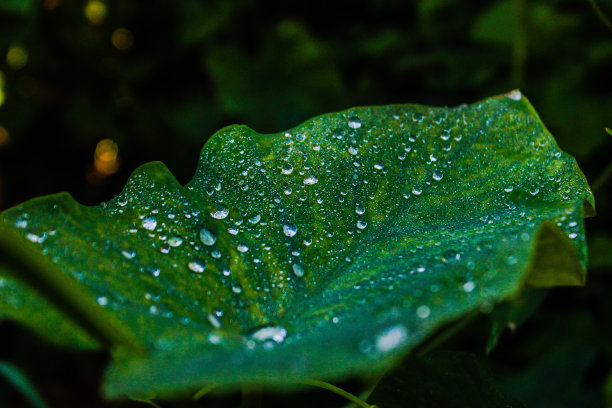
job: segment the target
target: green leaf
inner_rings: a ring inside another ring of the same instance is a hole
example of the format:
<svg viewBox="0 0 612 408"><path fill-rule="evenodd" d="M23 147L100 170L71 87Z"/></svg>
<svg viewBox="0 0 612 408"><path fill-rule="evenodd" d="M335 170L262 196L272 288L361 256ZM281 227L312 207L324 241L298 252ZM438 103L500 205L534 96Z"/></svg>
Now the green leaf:
<svg viewBox="0 0 612 408"><path fill-rule="evenodd" d="M522 403L507 395L496 383L484 359L472 354L459 352L439 351L427 357L421 357L409 356L402 362L401 366L385 375L368 400L368 403L387 408L406 407L432 408L436 407L457 408L469 407L474 408L480 407L485 408L499 407L510 408L525 407Z"/></svg>
<svg viewBox="0 0 612 408"><path fill-rule="evenodd" d="M31 406L38 408L46 408L47 406L42 398L27 377L22 373L20 369L9 363L0 361L0 377L2 377L21 392L24 397L30 402Z"/></svg>
<svg viewBox="0 0 612 408"><path fill-rule="evenodd" d="M32 200L1 214L7 232L25 237L0 240L0 247L13 262L4 262L5 281L18 279L39 290L98 343L116 345L113 362L104 381L107 396L170 397L212 385L232 390L242 385L290 388L307 379L339 379L349 375L382 372L437 329L456 318L516 295L526 286L582 285L586 258L583 216L594 214L592 196L575 160L560 150L525 97L516 91L470 105L448 108L402 105L360 107L320 116L284 133L262 135L242 125L219 130L204 146L196 174L186 186L181 186L162 163L149 163L136 170L119 196L97 208L79 205L67 193ZM19 295L21 315L9 307L3 315L31 324L42 316L56 322L62 315L40 307L21 291L13 296L5 285L0 292L9 298ZM13 246L25 253L11 258Z"/></svg>

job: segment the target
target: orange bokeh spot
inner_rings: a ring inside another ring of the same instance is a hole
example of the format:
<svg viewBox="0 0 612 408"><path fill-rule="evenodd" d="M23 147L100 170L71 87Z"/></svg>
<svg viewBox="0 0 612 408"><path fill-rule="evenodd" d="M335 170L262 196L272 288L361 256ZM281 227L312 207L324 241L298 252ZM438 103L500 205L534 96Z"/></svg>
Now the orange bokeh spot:
<svg viewBox="0 0 612 408"><path fill-rule="evenodd" d="M118 150L118 146L113 140L107 139L103 139L97 144L94 155L94 168L97 173L103 176L114 174L119 169Z"/></svg>
<svg viewBox="0 0 612 408"><path fill-rule="evenodd" d="M9 133L5 127L1 126L0 127L0 148L5 147L3 146L7 145L10 140L10 138Z"/></svg>
<svg viewBox="0 0 612 408"><path fill-rule="evenodd" d="M124 51L128 49L133 45L134 39L133 35L129 29L123 28L117 28L112 34L111 41L114 47L119 50Z"/></svg>
<svg viewBox="0 0 612 408"><path fill-rule="evenodd" d="M61 1L59 0L44 0L43 3L43 8L47 10L52 10L58 7L61 3Z"/></svg>

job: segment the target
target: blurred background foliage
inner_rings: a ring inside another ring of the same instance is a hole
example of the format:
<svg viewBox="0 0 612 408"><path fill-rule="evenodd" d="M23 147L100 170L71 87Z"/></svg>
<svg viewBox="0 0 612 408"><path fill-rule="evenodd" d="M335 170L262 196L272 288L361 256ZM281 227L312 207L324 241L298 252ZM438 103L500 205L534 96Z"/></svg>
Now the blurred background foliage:
<svg viewBox="0 0 612 408"><path fill-rule="evenodd" d="M1 0L0 5L0 210L39 195L67 191L84 204L95 204L119 194L129 174L139 165L152 160L162 160L183 184L192 176L202 144L219 128L243 122L259 132L277 132L296 125L312 116L353 106L410 102L450 106L474 101L519 87L530 99L563 149L575 156L595 191L599 215L587 223L591 255L590 280L585 288L552 290L532 318L513 332L506 332L487 360L503 389L529 407L604 407L612 400L612 295L612 267L611 164L612 138L604 129L612 126L612 27L606 25L605 16L612 17L611 0L516 0L470 1L450 0L334 2L315 0L304 2L237 0L183 0L172 2L157 0ZM132 406L100 402L96 389L106 358L103 354L67 354L31 338L9 323L0 323L0 358L23 368L51 405L59 407ZM482 354L486 344L482 319L445 347L466 349ZM0 379L0 401L10 401L10 407L25 403L11 387ZM339 406L338 400L314 392L325 406Z"/></svg>

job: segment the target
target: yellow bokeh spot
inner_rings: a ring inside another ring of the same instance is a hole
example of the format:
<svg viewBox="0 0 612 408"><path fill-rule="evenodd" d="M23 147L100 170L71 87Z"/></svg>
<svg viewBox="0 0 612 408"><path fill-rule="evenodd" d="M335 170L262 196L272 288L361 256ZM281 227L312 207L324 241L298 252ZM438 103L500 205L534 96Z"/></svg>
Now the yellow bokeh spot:
<svg viewBox="0 0 612 408"><path fill-rule="evenodd" d="M134 39L133 35L129 29L123 28L118 28L113 32L111 40L113 45L116 49L123 51L129 49L133 45Z"/></svg>
<svg viewBox="0 0 612 408"><path fill-rule="evenodd" d="M0 70L0 106L2 106L6 98L6 96L4 92L4 75Z"/></svg>
<svg viewBox="0 0 612 408"><path fill-rule="evenodd" d="M104 176L113 174L119 169L118 150L118 146L112 139L103 139L97 144L94 155L94 167L98 174L104 175Z"/></svg>
<svg viewBox="0 0 612 408"><path fill-rule="evenodd" d="M86 18L93 24L99 24L103 23L107 16L107 12L108 12L106 4L104 2L97 0L89 0L86 5L84 11Z"/></svg>
<svg viewBox="0 0 612 408"><path fill-rule="evenodd" d="M5 127L4 126L0 126L0 148L1 148L6 145L7 145L10 139L9 134Z"/></svg>
<svg viewBox="0 0 612 408"><path fill-rule="evenodd" d="M27 50L22 47L18 45L12 45L9 49L6 55L6 62L9 67L16 70L23 68L27 64L28 58L28 54Z"/></svg>

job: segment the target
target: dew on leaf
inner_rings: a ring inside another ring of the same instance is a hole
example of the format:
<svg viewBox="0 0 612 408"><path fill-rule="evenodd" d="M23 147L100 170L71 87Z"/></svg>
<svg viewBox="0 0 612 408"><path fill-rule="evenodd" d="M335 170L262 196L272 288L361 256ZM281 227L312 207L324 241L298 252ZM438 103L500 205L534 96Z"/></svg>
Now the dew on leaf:
<svg viewBox="0 0 612 408"><path fill-rule="evenodd" d="M281 167L281 172L286 175L290 175L293 171L293 167L291 164L287 163Z"/></svg>
<svg viewBox="0 0 612 408"><path fill-rule="evenodd" d="M224 219L228 216L229 212L230 211L226 208L222 207L215 211L210 213L211 217L215 218L216 219Z"/></svg>
<svg viewBox="0 0 612 408"><path fill-rule="evenodd" d="M300 264L293 264L292 268L295 276L299 278L300 278L304 276L305 272L303 268Z"/></svg>
<svg viewBox="0 0 612 408"><path fill-rule="evenodd" d="M202 228L199 233L199 237L201 241L204 245L211 246L216 242L216 236L211 231L206 228Z"/></svg>
<svg viewBox="0 0 612 408"><path fill-rule="evenodd" d="M244 244L240 244L237 246L237 250L242 253L244 253L248 252L249 248L245 245Z"/></svg>
<svg viewBox="0 0 612 408"><path fill-rule="evenodd" d="M283 225L283 233L288 237L292 237L296 235L297 231L297 227L293 224L289 224L291 223Z"/></svg>
<svg viewBox="0 0 612 408"><path fill-rule="evenodd" d="M358 149L355 147L352 146L348 148L348 152L352 155L357 155L358 153Z"/></svg>
<svg viewBox="0 0 612 408"><path fill-rule="evenodd" d="M475 284L473 281L468 281L463 284L463 290L468 293L473 291L474 290L476 285Z"/></svg>
<svg viewBox="0 0 612 408"><path fill-rule="evenodd" d="M248 335L248 338L256 341L262 343L272 340L276 343L283 343L287 335L287 331L284 327L273 325L269 326L265 326L257 329Z"/></svg>
<svg viewBox="0 0 612 408"><path fill-rule="evenodd" d="M215 328L221 328L221 323L218 317L214 314L208 314L207 318L210 324Z"/></svg>
<svg viewBox="0 0 612 408"><path fill-rule="evenodd" d="M399 324L385 329L379 333L376 339L376 347L379 351L383 352L387 352L395 349L402 345L408 338L408 332L405 326Z"/></svg>
<svg viewBox="0 0 612 408"><path fill-rule="evenodd" d="M151 216L147 216L142 220L142 224L143 228L149 231L154 231L157 226L157 222L156 218Z"/></svg>
<svg viewBox="0 0 612 408"><path fill-rule="evenodd" d="M101 306L104 306L108 305L108 298L103 296L101 296L96 299L98 304Z"/></svg>
<svg viewBox="0 0 612 408"><path fill-rule="evenodd" d="M303 180L305 185L312 185L317 183L318 181L318 179L314 176L310 176Z"/></svg>
<svg viewBox="0 0 612 408"><path fill-rule="evenodd" d="M348 125L350 128L355 130L360 128L362 125L360 118L356 116L353 116L349 118Z"/></svg>
<svg viewBox="0 0 612 408"><path fill-rule="evenodd" d="M427 306L425 305L421 305L416 309L416 313L419 318L424 319L428 318L429 317L431 313L431 309Z"/></svg>
<svg viewBox="0 0 612 408"><path fill-rule="evenodd" d="M206 267L206 263L203 260L199 259L194 259L190 261L189 260L188 267L192 272L199 273L203 273Z"/></svg>
<svg viewBox="0 0 612 408"><path fill-rule="evenodd" d="M365 229L367 226L367 222L362 220L358 220L356 224L357 228L359 228L361 230Z"/></svg>
<svg viewBox="0 0 612 408"><path fill-rule="evenodd" d="M183 243L183 239L181 237L175 236L173 236L168 239L168 245L172 247L178 247Z"/></svg>
<svg viewBox="0 0 612 408"><path fill-rule="evenodd" d="M135 257L136 253L137 252L133 251L124 250L120 253L127 259L133 259Z"/></svg>
<svg viewBox="0 0 612 408"><path fill-rule="evenodd" d="M355 210L356 214L361 215L365 213L365 207L359 204L358 203Z"/></svg>

